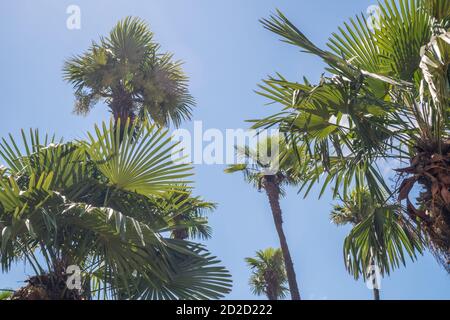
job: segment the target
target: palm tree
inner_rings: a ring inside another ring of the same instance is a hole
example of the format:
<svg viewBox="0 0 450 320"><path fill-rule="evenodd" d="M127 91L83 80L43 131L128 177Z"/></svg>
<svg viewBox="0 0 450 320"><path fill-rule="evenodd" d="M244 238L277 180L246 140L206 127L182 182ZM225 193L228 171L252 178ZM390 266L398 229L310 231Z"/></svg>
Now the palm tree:
<svg viewBox="0 0 450 320"><path fill-rule="evenodd" d="M403 251L403 246L411 255L414 260L416 256L415 251L422 252L423 241L409 222L402 219L400 206L391 204L379 203L372 197L367 188L353 189L349 197L343 199L341 204L335 205L330 216L333 223L337 225L352 225L352 229L344 242L344 259L347 270L357 279L361 276L366 280L372 280L374 299L380 301L380 294L378 286L378 282L376 269L382 275L390 273L391 269L398 267L400 263L405 264L404 256L400 261L390 259L389 252L398 251Z"/></svg>
<svg viewBox="0 0 450 320"><path fill-rule="evenodd" d="M14 138L0 142L0 154L6 165L0 174L0 263L3 272L8 272L15 261L25 259L32 267L36 274L27 280L27 285L14 293L12 299L89 299L93 298L130 299L218 299L230 291L229 272L201 245L193 242L169 238L167 234L179 228L172 218L164 215L154 203L169 191L186 189L187 177L191 175L189 165L179 163L171 157L178 145L172 144L167 131L144 122L137 127L128 121L121 136L120 127L111 122L109 126L104 123L82 141L62 142L30 130L29 137L22 130L22 147ZM81 271L80 287L72 289L65 285L68 280L67 270L68 266L78 266Z"/></svg>
<svg viewBox="0 0 450 320"><path fill-rule="evenodd" d="M289 290L286 286L287 282L286 270L284 264L283 255L280 249L269 248L265 250L256 251L256 257L249 257L245 259L248 265L252 270L252 274L249 283L253 293L259 296L265 294L269 300L276 300L285 298Z"/></svg>
<svg viewBox="0 0 450 320"><path fill-rule="evenodd" d="M146 23L137 18L128 17L121 21L113 28L108 37L101 38L99 43L94 42L87 52L82 55L76 56L67 61L63 69L65 79L74 86L76 99L74 112L83 115L89 113L97 102L104 101L113 115L115 120L122 119L122 125L125 125L126 119L130 118L132 122L136 119L142 120L149 117L159 125L167 125L172 122L175 126L179 126L182 121L191 117L191 111L195 103L187 88L188 79L181 69L181 62L173 61L172 54L161 52L160 45L154 42L152 33Z"/></svg>
<svg viewBox="0 0 450 320"><path fill-rule="evenodd" d="M172 232L172 238L182 240L199 238L204 240L210 238L212 231L208 223L207 213L216 209L216 204L204 201L199 197L193 197L190 190L186 187L181 188L183 189L172 190L162 195L160 198L156 199L154 205L161 214L165 215L168 222L174 229Z"/></svg>
<svg viewBox="0 0 450 320"><path fill-rule="evenodd" d="M227 173L233 173L239 171L243 172L245 179L256 187L265 191L269 201L275 226L277 231L285 264L291 296L293 300L300 300L300 295L297 283L296 276L291 256L283 227L282 211L280 205L280 197L284 195L283 187L287 185L294 185L298 183L300 179L293 165L295 162L295 156L289 151L283 138L276 135L260 141L254 151L248 147L237 147L237 152L240 157L244 158L244 164L231 165L224 171ZM262 159L265 154L273 156Z"/></svg>
<svg viewBox="0 0 450 320"><path fill-rule="evenodd" d="M310 151L308 155L310 161L301 161L309 172L304 185L307 190L322 177L323 189L333 183L335 196L339 193L346 195L353 186L367 186L379 203L387 202L393 196L405 204L404 219L410 219L423 231L429 241L429 246L446 268L450 271L450 135L449 109L450 84L450 2L435 0L388 0L380 4L380 16L376 28L372 29L364 16L354 18L330 38L327 50L317 47L280 12L270 18L262 20L264 27L282 37L284 42L297 46L323 60L327 64L326 72L317 85L311 84L306 78L302 83L289 81L280 75L267 79L261 87L260 93L283 106L283 112L258 121L254 127L263 127L277 125L295 142ZM379 169L380 162L395 159L408 164L394 171L398 176L398 184L393 190L388 186ZM409 194L415 185L422 189L416 201L410 199Z"/></svg>

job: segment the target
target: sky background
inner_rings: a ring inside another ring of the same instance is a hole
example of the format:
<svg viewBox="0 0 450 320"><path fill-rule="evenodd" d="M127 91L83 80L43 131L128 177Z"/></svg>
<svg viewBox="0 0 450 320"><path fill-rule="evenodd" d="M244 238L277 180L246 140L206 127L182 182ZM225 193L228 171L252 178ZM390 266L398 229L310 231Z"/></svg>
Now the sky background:
<svg viewBox="0 0 450 320"><path fill-rule="evenodd" d="M293 81L305 76L316 82L323 70L321 61L279 41L276 36L263 29L258 20L279 8L315 43L323 47L330 34L347 19L365 10L376 1L364 0L331 1L327 0L281 0L277 1L263 0L131 0L123 1L1 0L0 5L0 71L1 115L0 138L10 133L18 136L20 128L36 128L68 139L85 137L85 132L101 121L110 119L104 106L98 105L88 117L72 115L73 93L71 86L63 81L61 70L64 60L75 54L80 54L102 35L106 35L117 21L129 15L138 16L147 21L163 49L174 53L176 58L185 61L184 69L191 79L190 88L197 102L193 120L202 121L204 129L249 128L246 119L258 118L279 110L273 106L265 106L266 100L254 93L258 83L268 75L280 72ZM245 183L241 174L225 175L221 165L198 165L195 169L195 193L218 204L218 208L210 217L214 237L206 243L209 248L232 273L234 282L233 290L228 299L255 299L248 287L249 270L243 260L260 249L279 246L266 196ZM282 203L285 230L293 259L301 294L304 299L372 299L372 293L362 281L357 282L345 271L342 254L342 242L349 229L332 225L329 221L329 213L333 202L328 191L319 201L316 190L305 200L297 194L297 190L291 189ZM431 255L427 253L416 261L393 273L382 282L382 299L450 299L450 277L435 261ZM31 271L20 264L8 274L0 274L0 288L17 288ZM81 30L66 29L67 7L72 4L81 7ZM183 123L183 128L192 129L192 123Z"/></svg>

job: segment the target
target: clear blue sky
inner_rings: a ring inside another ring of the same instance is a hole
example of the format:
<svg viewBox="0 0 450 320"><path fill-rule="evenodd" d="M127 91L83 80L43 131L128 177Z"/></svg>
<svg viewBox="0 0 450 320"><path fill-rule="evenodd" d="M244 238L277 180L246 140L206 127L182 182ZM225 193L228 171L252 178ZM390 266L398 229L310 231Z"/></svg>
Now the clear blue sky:
<svg viewBox="0 0 450 320"><path fill-rule="evenodd" d="M253 92L258 82L267 75L279 71L292 80L305 75L315 81L320 75L323 67L320 61L280 42L276 37L263 29L257 20L280 8L316 43L323 45L331 33L348 18L363 11L376 1L362 0L331 1L327 0L151 0L147 1L63 0L2 0L0 4L0 38L2 42L0 56L1 127L0 137L11 133L17 134L19 129L31 127L54 133L67 139L83 137L86 130L110 116L100 105L87 118L72 115L73 95L72 88L62 80L61 69L64 59L83 52L92 41L107 33L119 19L129 15L138 16L147 21L164 49L175 53L175 57L186 61L185 69L191 78L191 90L198 103L194 116L194 120L202 120L205 128L247 128L244 120L264 116L277 109L264 106L266 100ZM245 257L253 255L256 250L279 245L265 196L244 183L241 175L224 175L222 166L198 165L196 169L196 193L220 205L210 218L214 233L208 245L230 270L234 280L233 292L226 298L235 299L253 298L247 284L250 273L244 262ZM301 293L305 299L371 299L371 293L362 282L357 282L345 272L342 256L342 242L349 229L332 226L328 218L332 200L328 194L319 201L314 193L305 201L292 189L282 203L285 219L285 229L293 257ZM382 282L382 297L394 299L450 299L450 278L428 253L417 261L394 273ZM25 276L23 263L9 274L0 275L0 288L19 287ZM66 8L72 4L80 5L82 15L81 30L67 30L66 25ZM193 125L186 122L185 127L189 129Z"/></svg>

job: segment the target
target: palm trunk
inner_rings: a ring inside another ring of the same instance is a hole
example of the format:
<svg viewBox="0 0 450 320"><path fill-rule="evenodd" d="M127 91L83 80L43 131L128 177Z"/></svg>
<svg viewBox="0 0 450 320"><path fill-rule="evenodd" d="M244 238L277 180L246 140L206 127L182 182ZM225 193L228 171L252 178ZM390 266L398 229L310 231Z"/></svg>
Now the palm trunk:
<svg viewBox="0 0 450 320"><path fill-rule="evenodd" d="M272 289L268 289L267 292L267 296L268 300L273 301L277 301L278 299L276 295L273 291L270 290Z"/></svg>
<svg viewBox="0 0 450 320"><path fill-rule="evenodd" d="M278 300L278 298L276 289L277 287L276 276L272 270L268 271L266 271L264 275L264 279L266 283L266 293L268 300L274 301Z"/></svg>
<svg viewBox="0 0 450 320"><path fill-rule="evenodd" d="M380 300L380 294L379 289L375 288L373 290L374 300Z"/></svg>
<svg viewBox="0 0 450 320"><path fill-rule="evenodd" d="M276 229L279 237L281 249L283 254L288 281L292 300L301 300L301 299L296 279L296 276L292 260L286 238L283 229L282 224L283 222L282 217L282 213L279 201L280 195L280 191L278 183L274 176L264 176L264 187L269 200Z"/></svg>
<svg viewBox="0 0 450 320"><path fill-rule="evenodd" d="M10 299L15 300L83 300L82 290L70 289L67 286L67 280L68 278L66 273L67 267L70 264L67 253L62 252L60 256L55 254L53 251L47 251L52 258L51 265L51 269L48 273L36 275L31 277L26 281L27 285L16 290ZM41 242L41 247L44 253L46 251L44 246Z"/></svg>
<svg viewBox="0 0 450 320"><path fill-rule="evenodd" d="M69 290L66 286L67 276L52 272L50 273L31 277L26 281L27 285L15 291L10 300L84 300L79 290Z"/></svg>
<svg viewBox="0 0 450 320"><path fill-rule="evenodd" d="M187 228L179 228L174 230L173 229L172 234L173 238L179 240L185 240L189 238L189 233ZM174 217L174 221L176 225L183 223L183 219L180 215L176 215L178 216Z"/></svg>
<svg viewBox="0 0 450 320"><path fill-rule="evenodd" d="M378 288L378 282L376 268L375 270L376 265L375 260L372 254L372 250L371 249L371 254L372 256L370 260L371 261L371 265L373 269L371 270L372 274L371 276L372 282L373 292L374 300L380 300L380 292Z"/></svg>
<svg viewBox="0 0 450 320"><path fill-rule="evenodd" d="M422 229L429 239L438 262L442 264L446 270L450 273L450 139L444 139L441 141L436 141L423 138L418 141L413 151L415 152L411 157L411 166L395 170L401 174L402 179L398 193L398 197L399 201L407 200L407 214L415 221L419 221ZM412 188L417 183L422 189L417 199L418 209L409 199L409 194Z"/></svg>
<svg viewBox="0 0 450 320"><path fill-rule="evenodd" d="M109 107L113 115L114 119L115 126L117 126L120 118L120 127L121 141L124 134L125 127L129 119L130 125L134 122L135 116L133 102L131 95L122 87L118 87L113 90L112 98L109 104Z"/></svg>

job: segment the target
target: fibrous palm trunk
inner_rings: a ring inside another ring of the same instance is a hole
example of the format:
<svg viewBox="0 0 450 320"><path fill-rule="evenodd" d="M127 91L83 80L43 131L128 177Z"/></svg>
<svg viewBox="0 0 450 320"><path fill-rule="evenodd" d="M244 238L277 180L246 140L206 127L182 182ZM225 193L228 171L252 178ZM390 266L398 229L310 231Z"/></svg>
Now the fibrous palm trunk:
<svg viewBox="0 0 450 320"><path fill-rule="evenodd" d="M273 270L267 270L264 275L264 279L266 283L266 293L268 300L272 300L273 301L278 300L278 297L276 289L278 284L276 278L278 277L275 275Z"/></svg>
<svg viewBox="0 0 450 320"><path fill-rule="evenodd" d="M266 292L268 300L273 301L279 300L277 298L277 296L273 290L270 285L269 285L267 289L267 294Z"/></svg>
<svg viewBox="0 0 450 320"><path fill-rule="evenodd" d="M72 290L68 288L67 284L68 276L66 273L66 269L67 264L62 261L66 261L63 259L56 261L53 265L53 270L45 274L42 274L31 277L26 281L27 285L19 289L13 293L11 300L82 300L84 299L80 291L76 289Z"/></svg>
<svg viewBox="0 0 450 320"><path fill-rule="evenodd" d="M113 92L111 100L108 105L114 118L115 124L116 126L120 118L121 134L123 136L123 131L128 120L130 120L130 123L134 122L136 116L135 111L133 100L131 95L122 87L118 87Z"/></svg>
<svg viewBox="0 0 450 320"><path fill-rule="evenodd" d="M188 233L187 229L180 229L178 230L174 230L172 233L174 239L180 240L184 240L188 239Z"/></svg>
<svg viewBox="0 0 450 320"><path fill-rule="evenodd" d="M375 288L373 290L374 300L380 300L380 294L379 289Z"/></svg>
<svg viewBox="0 0 450 320"><path fill-rule="evenodd" d="M450 273L450 141L447 140L440 143L426 141L422 141L417 144L415 156L411 159L411 163L410 167L395 170L403 174L409 175L402 182L399 189L399 200L407 199L407 212L414 221L418 221L430 240L433 248L436 252L446 268ZM408 197L411 190L417 182L422 186L422 191L417 200L419 207L417 208L412 204Z"/></svg>
<svg viewBox="0 0 450 320"><path fill-rule="evenodd" d="M172 234L173 238L179 240L185 240L189 238L189 233L187 228L178 228L174 230L173 229ZM183 222L183 217L179 215L177 215L174 219L175 224L179 224Z"/></svg>
<svg viewBox="0 0 450 320"><path fill-rule="evenodd" d="M78 290L70 290L67 288L66 281L67 277L65 275L53 273L41 275L31 277L26 281L28 284L14 292L10 300L83 300L82 296Z"/></svg>
<svg viewBox="0 0 450 320"><path fill-rule="evenodd" d="M277 231L284 260L292 300L301 300L301 299L297 283L296 276L291 256L282 224L283 224L281 207L279 202L280 194L280 188L275 176L265 176L263 182L264 188L268 197L275 225Z"/></svg>
<svg viewBox="0 0 450 320"><path fill-rule="evenodd" d="M27 280L27 285L14 292L10 300L84 300L78 290L69 290L66 285L66 281L65 277L61 277L51 273L32 277Z"/></svg>

